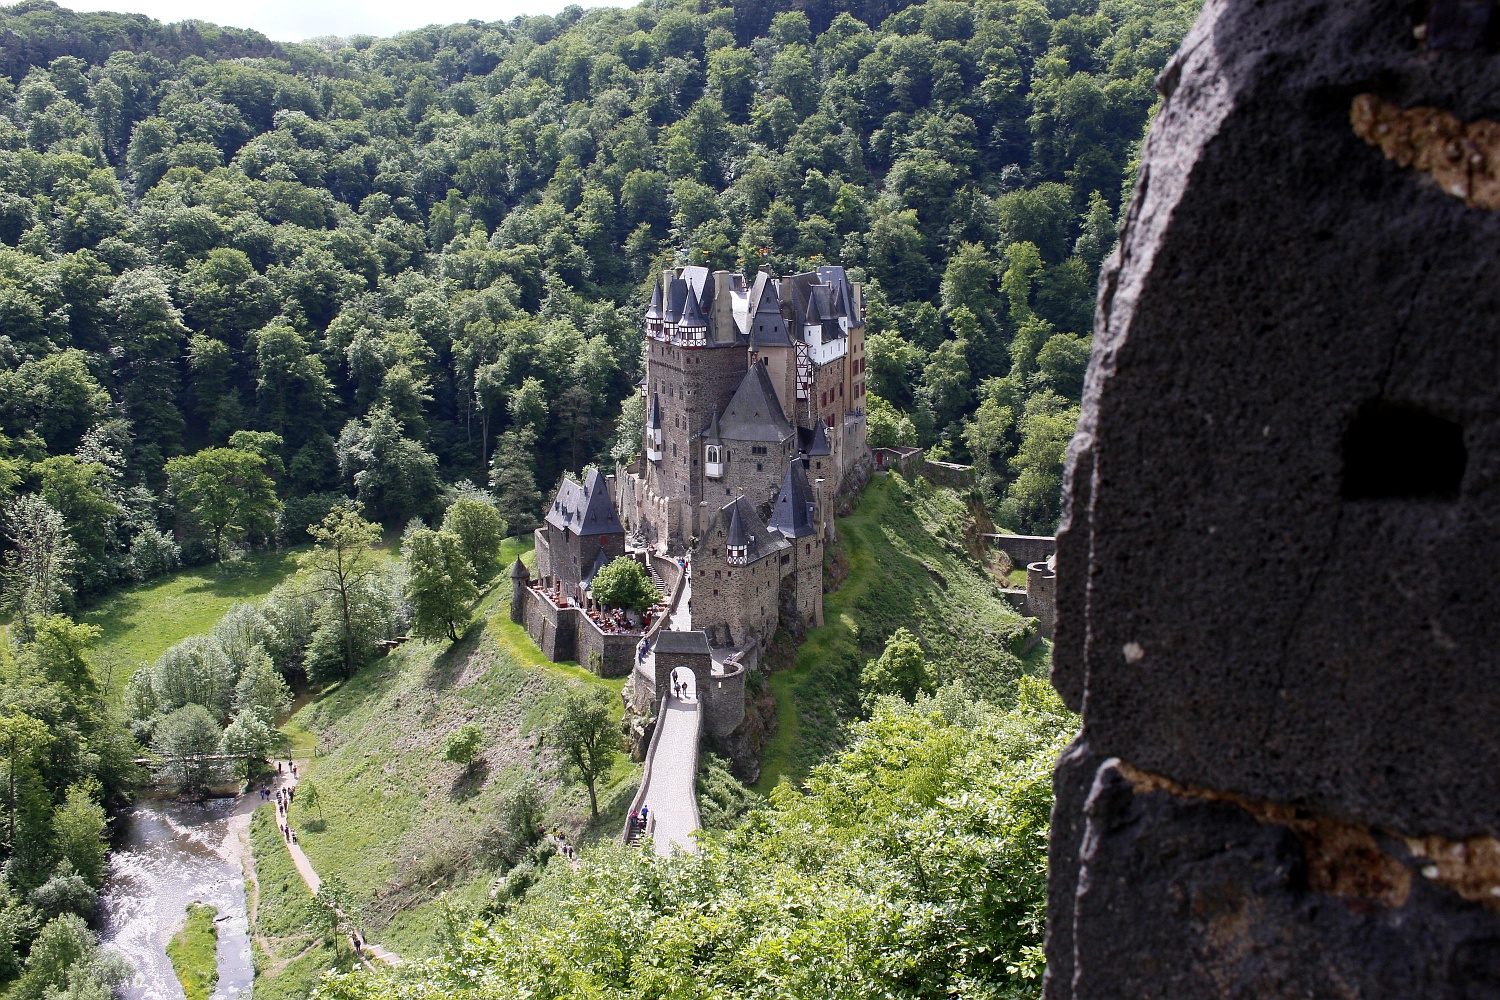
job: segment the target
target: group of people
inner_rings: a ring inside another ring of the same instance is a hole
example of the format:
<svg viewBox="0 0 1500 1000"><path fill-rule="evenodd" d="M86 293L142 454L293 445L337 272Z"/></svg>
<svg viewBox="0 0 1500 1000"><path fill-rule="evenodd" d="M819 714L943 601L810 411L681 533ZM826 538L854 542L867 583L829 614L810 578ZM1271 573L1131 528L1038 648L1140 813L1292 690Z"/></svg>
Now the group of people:
<svg viewBox="0 0 1500 1000"><path fill-rule="evenodd" d="M594 609L589 611L589 617L607 634L628 634L638 631L637 627L631 623L626 613L616 610L602 610Z"/></svg>
<svg viewBox="0 0 1500 1000"><path fill-rule="evenodd" d="M685 679L678 679L675 675L672 679L672 692L674 697L679 699L686 700L689 692L689 685Z"/></svg>
<svg viewBox="0 0 1500 1000"><path fill-rule="evenodd" d="M276 813L278 830L288 844L297 843L297 835L290 825L288 813L295 796L295 784L271 790L268 786L260 789L260 796L263 801L275 800L276 806ZM286 762L285 771L281 762L276 763L277 775L289 774L295 779L298 774L297 766L290 757Z"/></svg>
<svg viewBox="0 0 1500 1000"><path fill-rule="evenodd" d="M638 811L632 811L629 816L630 835L632 839L636 832L644 832L646 825L649 812L649 806L643 804Z"/></svg>

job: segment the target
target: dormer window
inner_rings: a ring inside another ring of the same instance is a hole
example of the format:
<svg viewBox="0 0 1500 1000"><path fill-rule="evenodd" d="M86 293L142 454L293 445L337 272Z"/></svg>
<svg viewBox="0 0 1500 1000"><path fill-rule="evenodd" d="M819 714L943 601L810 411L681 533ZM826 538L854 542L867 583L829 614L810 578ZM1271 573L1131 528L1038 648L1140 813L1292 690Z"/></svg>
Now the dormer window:
<svg viewBox="0 0 1500 1000"><path fill-rule="evenodd" d="M721 478L724 472L722 454L722 446L710 444L705 446L705 474L711 478Z"/></svg>
<svg viewBox="0 0 1500 1000"><path fill-rule="evenodd" d="M647 456L650 461L660 461L663 457L663 433L660 427L648 429L647 436Z"/></svg>

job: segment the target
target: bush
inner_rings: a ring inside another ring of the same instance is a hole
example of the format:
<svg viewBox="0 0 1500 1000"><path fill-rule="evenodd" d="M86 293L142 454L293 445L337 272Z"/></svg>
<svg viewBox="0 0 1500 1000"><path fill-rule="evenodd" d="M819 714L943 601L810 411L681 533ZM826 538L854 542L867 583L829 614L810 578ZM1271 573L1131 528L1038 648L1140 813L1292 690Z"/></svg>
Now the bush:
<svg viewBox="0 0 1500 1000"><path fill-rule="evenodd" d="M130 575L137 581L144 581L176 570L182 564L182 550L172 539L154 527L147 527L138 534L131 543L129 554Z"/></svg>
<svg viewBox="0 0 1500 1000"><path fill-rule="evenodd" d="M466 771L471 769L479 758L484 736L483 728L475 723L469 723L450 733L445 738L443 755L445 760L462 765Z"/></svg>

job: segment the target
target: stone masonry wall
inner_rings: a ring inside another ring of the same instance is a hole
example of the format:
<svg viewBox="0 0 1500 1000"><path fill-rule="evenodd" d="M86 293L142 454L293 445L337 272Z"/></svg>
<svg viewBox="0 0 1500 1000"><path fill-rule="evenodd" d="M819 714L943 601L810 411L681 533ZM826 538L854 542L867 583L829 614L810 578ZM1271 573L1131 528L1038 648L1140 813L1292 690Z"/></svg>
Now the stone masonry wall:
<svg viewBox="0 0 1500 1000"><path fill-rule="evenodd" d="M702 453L695 436L707 425L711 417L726 405L748 369L748 354L737 347L687 349L649 339L646 406L648 414L653 394L658 394L663 419L664 457L656 462L644 460L647 501L664 496L693 508L702 498ZM678 542L692 526L672 523L658 504L646 503L644 511L648 538L655 542L676 534Z"/></svg>
<svg viewBox="0 0 1500 1000"><path fill-rule="evenodd" d="M1491 2L1211 0L1158 83L1165 98L1149 135L1120 243L1103 273L1079 429L1069 448L1057 556L1054 687L1082 717L1082 731L1057 766L1049 865L1046 994L1049 999L1261 997L1468 998L1500 995L1500 621L1500 335L1500 64L1494 49L1500 18Z"/></svg>
<svg viewBox="0 0 1500 1000"><path fill-rule="evenodd" d="M745 567L730 567L724 556L724 539L714 530L700 545L693 559L692 617L695 623L713 623L705 626L713 644L741 646L753 640L768 644L773 635L778 617L777 590L783 572L777 552Z"/></svg>
<svg viewBox="0 0 1500 1000"><path fill-rule="evenodd" d="M745 683L747 672L744 666L739 665L721 677L711 677L706 682L706 690L700 688L700 699L708 713L704 721L704 729L710 736L723 738L736 730L745 717Z"/></svg>
<svg viewBox="0 0 1500 1000"><path fill-rule="evenodd" d="M524 593L524 623L528 632L544 655L551 661L575 661L577 657L577 627L576 612L572 609L559 609L534 591L527 589Z"/></svg>
<svg viewBox="0 0 1500 1000"><path fill-rule="evenodd" d="M642 637L638 634L604 634L581 610L569 609L575 616L577 663L605 678L623 677L630 673L635 661L636 649ZM597 665L594 659L596 653L599 657Z"/></svg>

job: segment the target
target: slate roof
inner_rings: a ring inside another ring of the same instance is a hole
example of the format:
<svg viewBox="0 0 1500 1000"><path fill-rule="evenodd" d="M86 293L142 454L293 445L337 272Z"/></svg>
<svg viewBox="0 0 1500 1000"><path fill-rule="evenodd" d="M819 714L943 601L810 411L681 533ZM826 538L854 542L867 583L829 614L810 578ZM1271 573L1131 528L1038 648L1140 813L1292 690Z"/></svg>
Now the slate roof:
<svg viewBox="0 0 1500 1000"><path fill-rule="evenodd" d="M722 439L719 426L719 418L716 412L711 418L709 426L702 432L702 436L705 443L710 444L722 444Z"/></svg>
<svg viewBox="0 0 1500 1000"><path fill-rule="evenodd" d="M706 328L708 324L707 317L698 297L689 290L684 303L679 321L680 327L692 328L697 327Z"/></svg>
<svg viewBox="0 0 1500 1000"><path fill-rule="evenodd" d="M571 530L579 535L592 535L624 533L603 475L596 468L590 470L583 486L565 477L546 516L547 523L559 529Z"/></svg>
<svg viewBox="0 0 1500 1000"><path fill-rule="evenodd" d="M745 546L747 563L753 563L786 547L790 544L765 524L758 515L753 504L742 494L720 509L714 522L726 525L725 546Z"/></svg>
<svg viewBox="0 0 1500 1000"><path fill-rule="evenodd" d="M659 398L659 394L653 392L652 396L651 407L648 416L646 425L647 429L659 429L663 427Z"/></svg>
<svg viewBox="0 0 1500 1000"><path fill-rule="evenodd" d="M743 520L740 516L739 511L740 505L737 503L731 506L730 520L726 538L726 545L732 547L748 547L748 534L744 527Z"/></svg>
<svg viewBox="0 0 1500 1000"><path fill-rule="evenodd" d="M781 310L781 299L774 279L762 271L757 277L758 301L750 322L750 336L753 347L790 347L793 343Z"/></svg>
<svg viewBox="0 0 1500 1000"><path fill-rule="evenodd" d="M664 630L658 633L653 647L656 653L689 654L699 654L712 656L706 634L701 631L684 632Z"/></svg>
<svg viewBox="0 0 1500 1000"><path fill-rule="evenodd" d="M826 426L820 418L813 429L799 428L799 448L805 455L813 457L831 456L831 448L826 431Z"/></svg>
<svg viewBox="0 0 1500 1000"><path fill-rule="evenodd" d="M801 462L793 461L788 465L780 492L775 500L768 526L791 538L799 538L816 532L816 506L814 494Z"/></svg>
<svg viewBox="0 0 1500 1000"><path fill-rule="evenodd" d="M680 277L672 277L667 280L665 311L664 319L668 323L677 323L681 317L689 292L688 283Z"/></svg>
<svg viewBox="0 0 1500 1000"><path fill-rule="evenodd" d="M663 308L661 283L659 281L654 284L652 297L645 314L645 319L662 319L664 314Z"/></svg>
<svg viewBox="0 0 1500 1000"><path fill-rule="evenodd" d="M592 581L600 570L604 568L611 560L607 555L605 549L601 548L596 557L595 561L586 573L581 583L585 589L591 586Z"/></svg>
<svg viewBox="0 0 1500 1000"><path fill-rule="evenodd" d="M756 363L751 365L724 411L720 423L720 432L725 439L740 441L762 441L782 443L796 431L784 414L764 364Z"/></svg>

